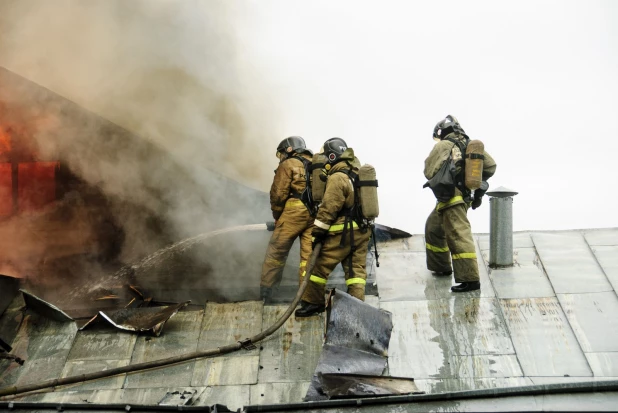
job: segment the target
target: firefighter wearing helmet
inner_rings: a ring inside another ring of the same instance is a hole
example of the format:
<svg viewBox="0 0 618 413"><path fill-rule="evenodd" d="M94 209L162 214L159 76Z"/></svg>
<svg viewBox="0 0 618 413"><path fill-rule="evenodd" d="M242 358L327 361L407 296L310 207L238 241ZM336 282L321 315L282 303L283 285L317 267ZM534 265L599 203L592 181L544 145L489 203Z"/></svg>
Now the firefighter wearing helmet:
<svg viewBox="0 0 618 413"><path fill-rule="evenodd" d="M322 243L322 249L311 274L304 275L310 277L310 281L300 303L300 308L295 311L296 317L306 317L321 313L325 310L325 287L328 277L339 263L343 265L348 293L364 302L366 278L366 258L371 231L361 230L355 221L346 221L346 213L353 207L355 200L354 187L346 171L357 171L361 166L352 149L341 138L332 138L325 142L322 151L326 158L325 171L327 180L324 195L315 219L312 233L313 246ZM346 236L346 230L353 233ZM345 224L350 229L344 230Z"/></svg>
<svg viewBox="0 0 618 413"><path fill-rule="evenodd" d="M285 139L278 145L276 155L279 161L270 191L270 201L272 213L275 223L274 230L268 245L262 269L260 288L261 298L267 303L272 302L273 288L279 285L281 281L285 264L290 250L295 240L300 238L300 259L299 278L304 273L307 262L311 253L311 231L313 223L313 219L310 209L303 201L303 195L307 189L307 164L311 164L312 152L306 148L305 140L297 135Z"/></svg>
<svg viewBox="0 0 618 413"><path fill-rule="evenodd" d="M424 175L429 181L440 171L444 163L449 161L449 154L453 162L455 183L454 194L447 200L438 201L426 221L425 231L427 267L435 275L449 276L454 272L455 282L459 284L450 288L454 292L462 292L480 289L480 282L475 245L472 235L471 226L467 216L468 208L476 209L481 205L482 197L489 186L486 181L495 173L496 163L483 148L478 158L483 159L482 167L479 171L479 178L482 172L482 182L479 188L470 191L464 184L464 169L470 154L464 160L462 152L465 156L470 140L455 117L450 115L436 124L432 136L437 142L425 162Z"/></svg>

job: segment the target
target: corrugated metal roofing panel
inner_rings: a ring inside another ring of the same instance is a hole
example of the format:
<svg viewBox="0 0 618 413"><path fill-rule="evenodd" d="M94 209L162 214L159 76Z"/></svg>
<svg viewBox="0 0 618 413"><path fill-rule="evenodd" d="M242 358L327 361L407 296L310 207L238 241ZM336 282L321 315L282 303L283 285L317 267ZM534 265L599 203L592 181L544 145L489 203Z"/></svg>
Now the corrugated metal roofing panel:
<svg viewBox="0 0 618 413"><path fill-rule="evenodd" d="M618 228L613 228L609 229L599 229L585 230L584 235L588 243L592 246L618 246Z"/></svg>
<svg viewBox="0 0 618 413"><path fill-rule="evenodd" d="M195 371L190 385L197 387L204 386L227 386L232 385L255 384L257 383L259 360L259 356L240 356L232 357L220 356L218 357L196 360Z"/></svg>
<svg viewBox="0 0 618 413"><path fill-rule="evenodd" d="M610 377L614 378L618 377L618 352L596 352L594 353L585 353L586 357L593 372L595 377Z"/></svg>
<svg viewBox="0 0 618 413"><path fill-rule="evenodd" d="M437 311L433 308L440 308L435 300L419 300L417 301L382 302L380 308L392 312L393 328L389 349L388 365L389 375L401 377L428 378L442 378L449 377L449 372L444 372L446 362L439 338L440 325L435 315Z"/></svg>
<svg viewBox="0 0 618 413"><path fill-rule="evenodd" d="M35 383L56 378L60 376L74 340L77 329L74 323L67 323L54 321L38 316L27 315L24 319L22 326L12 344L13 349L11 353L25 360L24 366L20 366L6 361L2 364L7 367L0 375L0 384L7 385L13 384L20 385Z"/></svg>
<svg viewBox="0 0 618 413"><path fill-rule="evenodd" d="M165 333L158 337L147 334L139 335L135 344L130 364L134 364L163 359L197 351L197 344L200 333L200 326L203 315L203 311L187 311L178 313L166 323ZM195 362L191 361L158 369L154 369L127 374L125 388L140 388L165 387L172 383L178 386L191 387Z"/></svg>
<svg viewBox="0 0 618 413"><path fill-rule="evenodd" d="M93 399L96 392L95 390L70 390L68 391L53 392L36 394L28 401L34 401L46 403L62 403L66 404L71 403L76 403L80 404L85 403L89 403Z"/></svg>
<svg viewBox="0 0 618 413"><path fill-rule="evenodd" d="M79 332L76 336L68 358L69 361L82 360L121 360L130 359L137 339L137 334L129 333L115 329L111 326L103 325Z"/></svg>
<svg viewBox="0 0 618 413"><path fill-rule="evenodd" d="M130 361L128 358L124 360L87 360L67 361L61 376L62 378L107 370L128 365ZM114 389L122 388L125 380L126 374L121 374L110 377L68 386L64 389L69 389L74 391L81 390Z"/></svg>
<svg viewBox="0 0 618 413"><path fill-rule="evenodd" d="M415 252L411 252L404 254L398 254L384 253L380 258L380 265L378 275L378 289L381 302L396 301L424 300L442 298L449 296L452 283L452 276L448 277L440 277L432 276L430 272L426 269L425 258L425 253Z"/></svg>
<svg viewBox="0 0 618 413"><path fill-rule="evenodd" d="M477 356L462 356L456 355L450 357L450 361L451 367L455 374L455 377L464 378L518 377L523 376L523 373L517 359L516 355L499 355L485 354Z"/></svg>
<svg viewBox="0 0 618 413"><path fill-rule="evenodd" d="M526 248L530 248L534 247L531 237L529 232L513 232L513 249ZM482 251L489 251L490 247L490 234L481 234L476 237L479 243L479 246Z"/></svg>
<svg viewBox="0 0 618 413"><path fill-rule="evenodd" d="M190 361L154 369L142 370L137 372L127 373L124 386L126 389L135 388L145 388L163 387L172 383L178 386L189 387L193 385L192 379L194 376L194 369L196 365L196 361ZM162 354L161 358L165 358ZM198 383L197 387L201 387Z"/></svg>
<svg viewBox="0 0 618 413"><path fill-rule="evenodd" d="M257 334L261 331L263 326L262 315L263 301L244 301L246 302L228 303L208 303L206 306L199 339L198 350L204 350L211 349L241 341ZM248 351L244 350L239 352L231 353L225 357L253 355L258 355L258 349Z"/></svg>
<svg viewBox="0 0 618 413"><path fill-rule="evenodd" d="M311 382L309 381L296 381L298 382L282 383L259 383L255 386L251 386L251 396L250 403L253 405L286 403L297 403L302 402Z"/></svg>
<svg viewBox="0 0 618 413"><path fill-rule="evenodd" d="M156 387L152 388L128 389L104 390L100 390L95 392L86 400L90 403L106 404L119 403L153 405L157 404L165 397L168 392L181 391L196 391L196 395L193 399L198 398L205 389L204 387Z"/></svg>
<svg viewBox="0 0 618 413"><path fill-rule="evenodd" d="M595 382L599 382L617 380L618 376L614 377L555 377L538 376L538 377L533 376L529 378L535 385L565 384L568 383Z"/></svg>
<svg viewBox="0 0 618 413"><path fill-rule="evenodd" d="M557 294L558 298L583 351L588 352L599 352L618 351L618 298L614 291L603 293L568 294Z"/></svg>
<svg viewBox="0 0 618 413"><path fill-rule="evenodd" d="M429 394L459 391L476 390L523 386L533 384L532 379L524 377L468 378L462 377L463 378L440 379L414 379L419 390L424 391Z"/></svg>
<svg viewBox="0 0 618 413"><path fill-rule="evenodd" d="M378 242L378 251L381 256L383 252L384 253L397 253L420 252L425 252L425 241L423 235L414 235L408 238L393 239L385 242Z"/></svg>
<svg viewBox="0 0 618 413"><path fill-rule="evenodd" d="M524 373L527 376L592 376L592 373L578 343L576 338L560 305L556 298L532 298L528 299L509 299L500 301L511 338Z"/></svg>
<svg viewBox="0 0 618 413"><path fill-rule="evenodd" d="M434 276L426 267L426 257L425 252L411 252L403 254L384 253L381 257L378 278L378 289L381 302L435 299L453 297L450 287L456 284L453 276ZM482 256L477 246L477 257L481 286L481 290L458 294L471 297L479 296L484 297L496 297Z"/></svg>
<svg viewBox="0 0 618 413"><path fill-rule="evenodd" d="M262 348L260 352L260 358L259 383L288 382L297 382L310 380L313 374L322 350L322 346L324 338L324 315L297 319L292 315L279 330L258 345ZM272 325L284 314L288 307L287 305L264 306L264 325Z"/></svg>
<svg viewBox="0 0 618 413"><path fill-rule="evenodd" d="M571 411L575 410L584 411L615 411L618 404L618 392L609 392L605 393L597 392L595 393L582 393L543 395L534 397L537 405L542 411Z"/></svg>
<svg viewBox="0 0 618 413"><path fill-rule="evenodd" d="M495 269L490 269L490 277L498 297L503 298L521 298L544 297L551 297L555 296L553 288L549 280L543 270L538 256L534 248L519 248L514 251L514 256L515 266Z"/></svg>
<svg viewBox="0 0 618 413"><path fill-rule="evenodd" d="M593 246L592 249L594 254L602 269L612 286L614 291L618 291L618 246Z"/></svg>
<svg viewBox="0 0 618 413"><path fill-rule="evenodd" d="M155 337L150 334L138 334L131 359L131 363L134 364L161 359L194 352L197 350L197 343L201 333L200 326L204 313L201 311L187 311L178 313L166 323L165 334Z"/></svg>
<svg viewBox="0 0 618 413"><path fill-rule="evenodd" d="M230 411L236 411L241 408L250 404L250 388L253 386L243 385L230 385L226 386L212 386L206 387L194 404L196 406L211 406L217 404L225 405Z"/></svg>
<svg viewBox="0 0 618 413"><path fill-rule="evenodd" d="M455 356L487 354L513 354L514 350L500 312L500 308L495 299L468 298L462 295L458 295L450 299L440 300L381 303L381 308L392 312L394 325L389 352L389 374L395 376L422 378L444 378L457 377L459 367L451 363L451 357ZM506 371L514 367L505 367Z"/></svg>
<svg viewBox="0 0 618 413"><path fill-rule="evenodd" d="M505 326L500 307L496 299L488 298L470 298L460 295L456 295L448 300L439 300L440 308L434 307L434 311L441 312L433 315L440 321L442 342L452 355L506 354L513 354L514 350L507 330Z"/></svg>
<svg viewBox="0 0 618 413"><path fill-rule="evenodd" d="M596 260L582 234L577 232L567 233L533 233L532 238L546 272L553 286L556 293L578 293L612 291L612 287L609 283L599 264Z"/></svg>

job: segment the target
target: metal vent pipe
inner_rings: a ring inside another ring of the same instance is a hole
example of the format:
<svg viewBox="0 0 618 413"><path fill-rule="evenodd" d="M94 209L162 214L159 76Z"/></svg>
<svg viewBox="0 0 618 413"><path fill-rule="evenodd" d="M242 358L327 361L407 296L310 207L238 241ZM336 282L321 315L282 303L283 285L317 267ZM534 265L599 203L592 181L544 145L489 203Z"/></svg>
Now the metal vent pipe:
<svg viewBox="0 0 618 413"><path fill-rule="evenodd" d="M492 268L513 266L513 224L512 211L513 197L519 193L501 186L494 190L486 193L490 196L490 244L489 265Z"/></svg>

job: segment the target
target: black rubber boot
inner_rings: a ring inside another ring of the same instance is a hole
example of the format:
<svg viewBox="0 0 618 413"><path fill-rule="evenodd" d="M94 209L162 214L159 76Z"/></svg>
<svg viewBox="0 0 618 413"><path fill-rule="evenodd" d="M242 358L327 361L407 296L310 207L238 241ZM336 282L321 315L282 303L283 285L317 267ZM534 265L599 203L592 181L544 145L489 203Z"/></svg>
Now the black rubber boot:
<svg viewBox="0 0 618 413"><path fill-rule="evenodd" d="M260 286L260 299L262 299L266 305L272 303L272 288Z"/></svg>
<svg viewBox="0 0 618 413"><path fill-rule="evenodd" d="M300 318L304 317L308 317L319 314L325 311L325 306L323 305L314 304L304 301L300 301L300 308L295 311L295 316Z"/></svg>
<svg viewBox="0 0 618 413"><path fill-rule="evenodd" d="M472 291L480 289L480 282L462 282L461 284L454 286L451 287L451 291L454 292L463 292Z"/></svg>

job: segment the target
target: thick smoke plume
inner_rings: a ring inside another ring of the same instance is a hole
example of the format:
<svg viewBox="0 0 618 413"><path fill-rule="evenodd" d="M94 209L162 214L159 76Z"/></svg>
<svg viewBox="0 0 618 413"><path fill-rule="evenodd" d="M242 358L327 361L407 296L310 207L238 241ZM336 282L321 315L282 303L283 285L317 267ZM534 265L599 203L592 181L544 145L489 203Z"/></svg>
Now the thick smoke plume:
<svg viewBox="0 0 618 413"><path fill-rule="evenodd" d="M273 144L278 140L272 114L264 103L267 94L249 62L244 61L241 29L245 32L251 29L241 7L225 1L119 0L84 1L76 0L0 0L0 65L68 99L64 102L49 99L44 93L21 89L9 96L0 96L10 108L34 101L41 103L41 107L30 107L27 119L11 118L11 113L4 113L12 127L23 126L36 141L42 158L57 159L88 185L104 194L111 219L124 230L123 247L119 257L124 263L138 259L169 242L227 225L253 223L268 217L267 204L252 198L259 192L230 185L224 176L261 190L267 189L272 173ZM173 223L163 238L153 237L157 232L144 223L144 214ZM72 102L102 117L73 116L75 109ZM84 239L91 239L92 220L89 216L80 233ZM20 233L20 251L29 248L28 237ZM130 132L126 135L112 129L105 118ZM151 146L134 145L129 136L138 136ZM257 278L260 268L252 268L246 272ZM6 230L20 226L13 222ZM41 254L34 248L30 255Z"/></svg>

